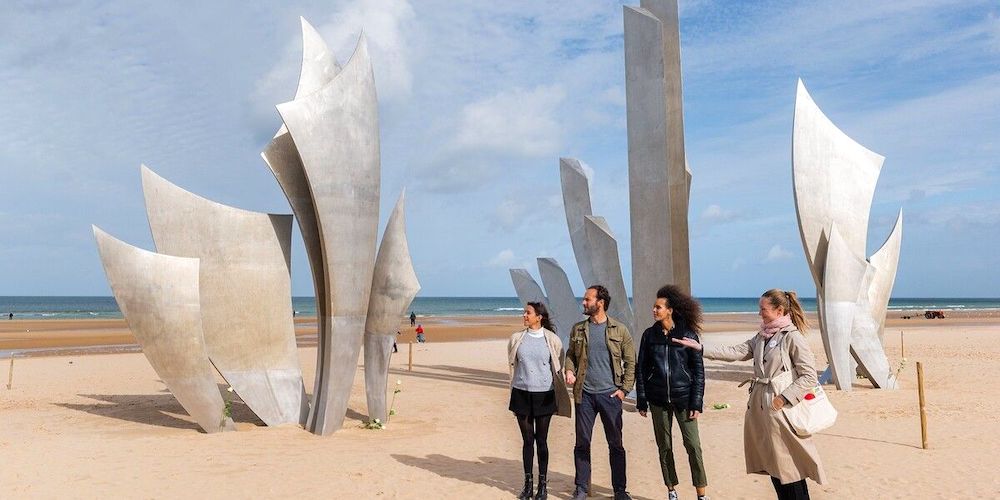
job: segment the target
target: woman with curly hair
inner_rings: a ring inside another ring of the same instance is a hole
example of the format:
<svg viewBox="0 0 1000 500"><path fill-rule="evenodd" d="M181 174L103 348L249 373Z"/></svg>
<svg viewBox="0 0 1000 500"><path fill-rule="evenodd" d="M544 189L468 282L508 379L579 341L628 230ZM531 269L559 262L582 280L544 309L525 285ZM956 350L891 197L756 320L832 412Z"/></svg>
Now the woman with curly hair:
<svg viewBox="0 0 1000 500"><path fill-rule="evenodd" d="M666 285L658 290L652 310L655 323L642 333L636 368L637 409L643 418L651 411L654 435L657 444L661 471L664 483L668 489L668 499L675 500L679 497L675 488L678 482L672 447L672 421L677 421L689 462L693 482L699 500L705 500L707 481L700 442L697 420L703 409L704 382L705 378L701 351L686 348L670 339L688 339L697 343L702 321L701 306L695 299L674 285Z"/></svg>
<svg viewBox="0 0 1000 500"><path fill-rule="evenodd" d="M817 382L814 356L803 335L808 326L802 307L795 292L772 289L764 293L759 300L759 314L762 319L760 330L745 342L731 346L704 346L703 356L708 359L728 361L754 360L754 377L743 383L750 383L750 395L744 421L744 446L747 473L769 475L778 499L808 500L809 496L805 479L810 478L822 485L825 475L816 446L810 436L800 436L791 428L781 409L799 404L809 397ZM692 339L677 339L676 343L701 351L703 345Z"/></svg>
<svg viewBox="0 0 1000 500"><path fill-rule="evenodd" d="M525 329L514 333L511 337L508 346L508 359L512 377L509 409L515 414L522 437L522 455L525 478L524 488L518 498L522 500L547 500L547 473L549 453L547 443L547 435L552 414L571 417L571 404L561 365L562 355L562 343L554 331L546 306L540 302L528 302L524 308L523 318ZM533 494L533 479L532 474L535 448L538 454L538 490Z"/></svg>

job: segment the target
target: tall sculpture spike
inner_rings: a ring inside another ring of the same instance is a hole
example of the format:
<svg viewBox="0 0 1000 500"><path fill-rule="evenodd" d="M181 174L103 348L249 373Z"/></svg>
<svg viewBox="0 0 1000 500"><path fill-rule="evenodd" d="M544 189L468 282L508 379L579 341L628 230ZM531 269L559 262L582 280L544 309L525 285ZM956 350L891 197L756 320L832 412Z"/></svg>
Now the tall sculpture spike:
<svg viewBox="0 0 1000 500"><path fill-rule="evenodd" d="M310 266L314 287L319 332L329 331L328 319L330 315L327 294L328 290L325 275L325 267L316 208L299 152L286 127L283 123L280 128L261 156L268 166L289 202L300 229ZM327 85L339 73L341 68L331 51L315 29L304 18L300 18L303 38L303 54L299 80L295 96L298 99L315 92ZM317 343L317 366L321 365L323 353L331 348L326 343L329 336L320 334ZM323 370L316 370L314 384L314 397L325 373Z"/></svg>
<svg viewBox="0 0 1000 500"><path fill-rule="evenodd" d="M375 264L365 330L364 371L369 418L385 422L388 415L386 403L386 390L390 358L400 320L420 288L413 266L406 238L404 209L405 191L400 196L385 228Z"/></svg>
<svg viewBox="0 0 1000 500"><path fill-rule="evenodd" d="M515 290L522 305L531 302L536 302L547 303L547 299L541 288L531 275L528 270L521 268L511 268L509 271Z"/></svg>
<svg viewBox="0 0 1000 500"><path fill-rule="evenodd" d="M374 78L366 41L362 34L351 58L338 75L321 89L293 101L277 105L278 110L298 150L315 207L323 258L325 315L320 321L321 348L318 354L317 382L307 427L312 432L325 435L337 430L342 426L362 344L372 281L377 235L380 177L378 113Z"/></svg>
<svg viewBox="0 0 1000 500"><path fill-rule="evenodd" d="M607 313L612 317L626 325L637 345L640 338L641 332L636 332L635 321L625 288L620 262L617 243L605 219L598 216L586 216L585 221L585 228L588 241L588 247L593 259L597 282L606 287L611 298L611 303L608 308Z"/></svg>
<svg viewBox="0 0 1000 500"><path fill-rule="evenodd" d="M201 321L198 259L163 255L140 249L112 237L94 225L93 232L108 281L120 309L129 327L154 370L177 400L205 432L211 433L235 429L232 420L224 416L225 403L220 394L206 348Z"/></svg>
<svg viewBox="0 0 1000 500"><path fill-rule="evenodd" d="M591 200L588 180L579 160L572 158L560 158L560 175L565 214L575 257L584 286L589 286L597 283L593 260L588 249L586 233L584 227L584 217L592 214Z"/></svg>
<svg viewBox="0 0 1000 500"><path fill-rule="evenodd" d="M171 183L143 165L141 171L148 218L157 251L163 254L201 259L199 279L202 323L207 352L214 365L247 405L267 426L304 422L308 408L297 351L292 314L290 279L290 245L292 217L246 211L204 199Z"/></svg>
<svg viewBox="0 0 1000 500"><path fill-rule="evenodd" d="M678 8L676 0L642 0L639 7L624 6L624 33L631 237L632 300L636 311L647 312L654 303L656 291L665 284L675 284L690 294L691 290L688 219L691 173L687 166L685 150Z"/></svg>
<svg viewBox="0 0 1000 500"><path fill-rule="evenodd" d="M583 319L581 312L581 305L573 293L570 283L566 274L554 258L538 258L537 263L541 280L545 290L549 309L557 334L563 342L564 351L568 347L569 335L574 324Z"/></svg>

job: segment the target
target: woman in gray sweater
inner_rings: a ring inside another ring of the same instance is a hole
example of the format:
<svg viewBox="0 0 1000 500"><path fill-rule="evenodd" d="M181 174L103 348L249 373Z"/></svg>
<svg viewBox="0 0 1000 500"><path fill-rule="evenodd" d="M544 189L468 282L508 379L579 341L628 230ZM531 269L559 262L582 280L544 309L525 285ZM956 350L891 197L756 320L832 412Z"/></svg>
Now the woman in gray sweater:
<svg viewBox="0 0 1000 500"><path fill-rule="evenodd" d="M512 377L509 409L515 414L523 440L522 455L525 478L524 488L518 498L522 500L547 500L547 480L548 454L547 437L550 421L553 414L569 417L571 413L571 405L562 370L562 343L556 335L545 304L538 302L528 302L524 308L523 319L526 329L513 334L508 345L508 359ZM533 495L533 462L536 447L538 456L538 491Z"/></svg>

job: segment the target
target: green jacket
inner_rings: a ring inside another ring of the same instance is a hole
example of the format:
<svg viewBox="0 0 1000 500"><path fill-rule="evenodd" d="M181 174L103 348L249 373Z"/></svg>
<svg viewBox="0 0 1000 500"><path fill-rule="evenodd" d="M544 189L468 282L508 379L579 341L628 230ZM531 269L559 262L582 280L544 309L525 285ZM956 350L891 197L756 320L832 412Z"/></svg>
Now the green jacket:
<svg viewBox="0 0 1000 500"><path fill-rule="evenodd" d="M627 394L633 389L635 378L636 353L634 343L629 331L625 325L609 316L607 320L606 335L606 342L611 358L611 364L616 386ZM588 361L588 352L589 320L585 320L574 325L569 339L565 362L565 370L574 372L576 379L573 389L575 402L579 403L581 399Z"/></svg>

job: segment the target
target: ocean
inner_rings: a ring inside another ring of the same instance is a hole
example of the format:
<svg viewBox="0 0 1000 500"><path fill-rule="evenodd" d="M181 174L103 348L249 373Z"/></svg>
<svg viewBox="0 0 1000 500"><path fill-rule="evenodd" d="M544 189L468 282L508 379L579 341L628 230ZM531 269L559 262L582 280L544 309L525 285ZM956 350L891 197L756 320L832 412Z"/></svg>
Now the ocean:
<svg viewBox="0 0 1000 500"><path fill-rule="evenodd" d="M12 312L16 319L67 319L90 318L121 318L121 314L113 297L85 296L0 296L0 315L5 316ZM521 314L522 306L516 297L416 297L410 309L420 316L516 316ZM889 310L906 310L921 311L927 309L954 310L987 310L1000 309L1000 298L892 298L889 305ZM757 297L706 297L699 298L706 313L757 313ZM314 316L316 309L314 297L292 297L292 303L297 315ZM803 298L803 305L806 310L815 310L815 298Z"/></svg>

